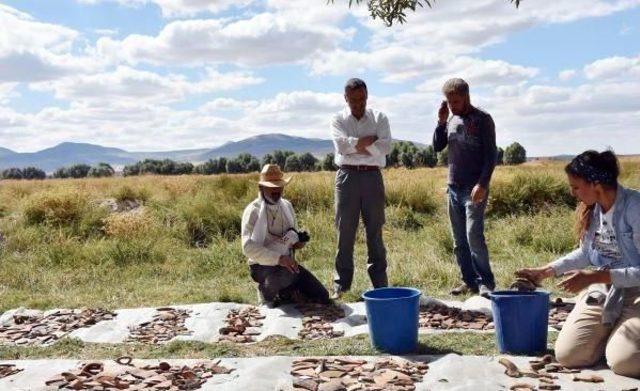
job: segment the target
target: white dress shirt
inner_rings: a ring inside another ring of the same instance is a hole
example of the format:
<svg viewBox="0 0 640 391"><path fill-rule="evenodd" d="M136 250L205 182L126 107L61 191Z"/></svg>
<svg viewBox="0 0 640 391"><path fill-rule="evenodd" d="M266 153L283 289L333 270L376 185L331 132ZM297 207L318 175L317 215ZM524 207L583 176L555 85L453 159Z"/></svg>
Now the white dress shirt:
<svg viewBox="0 0 640 391"><path fill-rule="evenodd" d="M350 110L347 106L346 108L332 117L330 128L335 149L335 157L334 161L337 166L348 165L362 165L386 167L386 155L390 152L392 140L390 130L389 121L385 114L371 109L366 109L364 116L359 120L352 115ZM355 147L358 142L358 139L367 136L377 136L378 140L366 148L370 155L362 154L357 152Z"/></svg>
<svg viewBox="0 0 640 391"><path fill-rule="evenodd" d="M291 228L295 228L296 224L295 212L292 205L288 200L282 199L284 207L288 208L290 213L294 220L294 227L289 227L282 212L278 207L271 205L267 205L268 213L268 231L264 243L257 243L251 239L252 233L260 211L261 200L258 198L250 203L244 210L241 225L241 237L243 254L248 257L248 264L258 264L268 266L277 266L281 255L290 255L290 252L283 253L280 249L282 244L282 236Z"/></svg>

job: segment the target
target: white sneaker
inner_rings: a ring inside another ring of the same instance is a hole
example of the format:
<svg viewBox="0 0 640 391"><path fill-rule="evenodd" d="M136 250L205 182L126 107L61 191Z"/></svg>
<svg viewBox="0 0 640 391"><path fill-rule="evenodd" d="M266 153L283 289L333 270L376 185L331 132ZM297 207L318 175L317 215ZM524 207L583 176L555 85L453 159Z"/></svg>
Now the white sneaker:
<svg viewBox="0 0 640 391"><path fill-rule="evenodd" d="M488 299L491 297L488 295L494 291L486 286L487 285L481 284L479 286L479 295L484 298Z"/></svg>
<svg viewBox="0 0 640 391"><path fill-rule="evenodd" d="M334 290L330 297L330 300L338 300L342 297L344 292L340 290Z"/></svg>

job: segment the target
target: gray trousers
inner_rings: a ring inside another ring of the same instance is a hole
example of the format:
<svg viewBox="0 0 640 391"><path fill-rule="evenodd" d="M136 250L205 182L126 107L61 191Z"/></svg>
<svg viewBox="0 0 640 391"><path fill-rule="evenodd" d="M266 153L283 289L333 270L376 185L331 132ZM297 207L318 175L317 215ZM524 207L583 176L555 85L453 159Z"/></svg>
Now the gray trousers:
<svg viewBox="0 0 640 391"><path fill-rule="evenodd" d="M347 169L339 169L336 174L335 191L335 222L338 233L338 248L335 263L335 269L334 288L339 291L346 291L350 289L353 280L354 266L353 255L360 215L362 215L365 228L368 253L368 273L374 288L388 286L386 251L383 241L382 228L385 222L385 192L382 174L380 170L372 171L359 171Z"/></svg>
<svg viewBox="0 0 640 391"><path fill-rule="evenodd" d="M277 296L281 296L295 289L310 301L324 304L329 302L329 294L327 290L315 276L301 265L299 265L299 273L292 273L284 267L280 266L269 266L254 264L249 266L252 279L259 284L258 288L266 301L273 301Z"/></svg>

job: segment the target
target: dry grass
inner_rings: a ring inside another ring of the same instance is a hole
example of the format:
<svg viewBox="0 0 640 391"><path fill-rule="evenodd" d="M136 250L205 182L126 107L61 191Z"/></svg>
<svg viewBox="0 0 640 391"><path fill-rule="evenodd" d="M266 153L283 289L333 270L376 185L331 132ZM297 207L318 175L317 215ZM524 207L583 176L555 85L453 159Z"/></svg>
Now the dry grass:
<svg viewBox="0 0 640 391"><path fill-rule="evenodd" d="M255 302L255 291L240 249L239 232L241 213L245 205L257 195L256 174L243 175L161 177L157 176L33 181L3 181L0 185L0 230L6 238L0 249L0 311L20 306L43 308L88 306L125 307L215 301ZM498 167L492 183L487 233L493 267L501 287L508 284L516 268L544 264L574 247L572 201L568 194L560 162L539 162L516 167ZM387 224L383 232L389 256L389 275L392 284L415 286L432 295L443 296L458 279L445 207L446 168L410 170L396 169L384 171L387 196ZM327 285L331 284L336 243L333 221L333 173L297 173L285 194L295 205L301 226L311 232L312 242L298 256ZM366 247L360 234L356 249L357 269L353 289L344 299L353 300L370 285L365 271ZM141 200L145 211L111 216L98 202L108 198ZM623 185L640 188L640 159L623 159Z"/></svg>

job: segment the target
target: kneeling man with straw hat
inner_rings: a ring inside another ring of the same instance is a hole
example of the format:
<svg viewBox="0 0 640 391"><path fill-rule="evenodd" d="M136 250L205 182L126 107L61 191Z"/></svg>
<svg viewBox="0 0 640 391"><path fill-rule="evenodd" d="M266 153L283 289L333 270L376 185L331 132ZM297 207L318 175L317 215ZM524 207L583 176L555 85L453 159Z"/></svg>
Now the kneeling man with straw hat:
<svg viewBox="0 0 640 391"><path fill-rule="evenodd" d="M245 208L242 219L242 247L244 255L247 256L252 279L258 283L258 293L260 304L275 306L285 297L296 291L309 301L321 303L329 303L329 293L313 274L297 263L295 256L296 250L303 249L310 236L304 232L297 231L295 214L292 204L282 197L284 188L292 178L285 178L278 165L266 164L261 171L259 184L259 196Z"/></svg>

